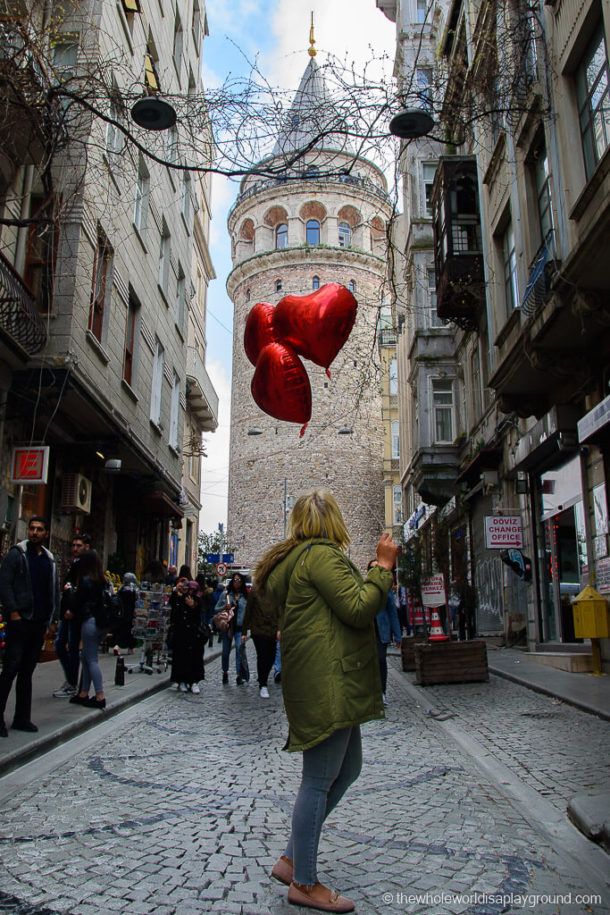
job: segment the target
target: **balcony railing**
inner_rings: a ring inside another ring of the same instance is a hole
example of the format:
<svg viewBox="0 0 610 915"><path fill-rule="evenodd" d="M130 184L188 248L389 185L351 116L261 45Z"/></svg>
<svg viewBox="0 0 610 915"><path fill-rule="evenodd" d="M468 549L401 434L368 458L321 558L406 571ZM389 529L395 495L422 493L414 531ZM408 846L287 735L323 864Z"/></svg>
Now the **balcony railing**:
<svg viewBox="0 0 610 915"><path fill-rule="evenodd" d="M521 303L522 313L530 318L549 298L551 277L557 265L553 257L553 240L552 233L549 233L549 237L543 242L532 263L528 280Z"/></svg>
<svg viewBox="0 0 610 915"><path fill-rule="evenodd" d="M199 421L203 431L212 431L216 429L218 422L218 411L219 399L206 370L204 363L197 350L193 347L189 347L187 361L187 398L193 412Z"/></svg>
<svg viewBox="0 0 610 915"><path fill-rule="evenodd" d="M320 176L314 173L305 173L289 177L265 179L258 181L238 196L229 211L229 218L239 205L251 197L270 188L285 187L301 182L315 181L317 183L331 184L336 185L337 183L349 186L355 186L365 190L380 198L386 203L390 203L390 197L384 190L368 178L348 174L333 176Z"/></svg>
<svg viewBox="0 0 610 915"><path fill-rule="evenodd" d="M0 251L0 330L16 343L30 356L35 354L42 350L47 343L48 335L46 324L37 309L34 299L19 275L4 255Z"/></svg>

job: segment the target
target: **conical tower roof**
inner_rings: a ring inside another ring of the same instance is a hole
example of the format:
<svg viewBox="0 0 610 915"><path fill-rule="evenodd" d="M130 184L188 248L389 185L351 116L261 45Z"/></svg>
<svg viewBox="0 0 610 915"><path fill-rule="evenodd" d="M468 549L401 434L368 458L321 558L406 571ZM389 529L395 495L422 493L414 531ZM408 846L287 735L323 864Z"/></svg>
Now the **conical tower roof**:
<svg viewBox="0 0 610 915"><path fill-rule="evenodd" d="M285 127L279 135L272 153L272 157L290 155L298 150L311 145L316 147L340 151L353 155L354 151L346 134L341 133L341 126L321 69L313 56L311 56L286 117Z"/></svg>

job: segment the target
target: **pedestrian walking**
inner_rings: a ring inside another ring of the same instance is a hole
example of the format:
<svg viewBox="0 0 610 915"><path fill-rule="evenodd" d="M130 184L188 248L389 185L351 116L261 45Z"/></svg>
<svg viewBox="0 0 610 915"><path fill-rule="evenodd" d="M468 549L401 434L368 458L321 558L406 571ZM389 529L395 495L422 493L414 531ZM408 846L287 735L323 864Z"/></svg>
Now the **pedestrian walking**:
<svg viewBox="0 0 610 915"><path fill-rule="evenodd" d="M393 643L400 648L402 636L398 613L395 588L390 588L385 604L375 617L375 627L382 691L383 706L388 706L387 697L387 677L388 673L387 662L387 652L389 644ZM369 561L368 570L378 565L377 559Z"/></svg>
<svg viewBox="0 0 610 915"><path fill-rule="evenodd" d="M82 670L79 692L69 699L70 703L100 710L105 709L106 705L102 671L99 662L99 647L106 633L106 604L104 592L109 590L110 584L104 574L100 556L94 549L81 554L77 568L76 585L72 606L77 620L80 624L81 642L81 664ZM89 697L89 691L93 683L94 694Z"/></svg>
<svg viewBox="0 0 610 915"><path fill-rule="evenodd" d="M253 587L248 594L246 613L244 621L243 632L250 632L256 653L257 663L257 676L260 698L269 699L268 678L276 658L276 643L278 620L278 614L269 602Z"/></svg>
<svg viewBox="0 0 610 915"><path fill-rule="evenodd" d="M138 583L135 574L127 571L124 576L122 585L117 593L120 601L122 612L120 624L113 626L112 635L115 643L114 648L114 654L119 655L121 647L127 649L132 654L137 642L133 634L133 628L138 588Z"/></svg>
<svg viewBox="0 0 610 915"><path fill-rule="evenodd" d="M389 535L382 533L376 552L378 565L370 570L365 581L345 553L350 540L342 515L333 494L316 491L298 498L291 513L289 538L269 550L260 561L255 572L255 584L279 611L282 646L282 686L289 731L285 750L303 752L302 780L293 809L291 834L286 849L272 870L272 876L289 886L288 902L330 912L352 912L355 903L318 882L317 853L323 822L358 776L362 765L360 724L384 716L373 620L388 596L398 548Z"/></svg>
<svg viewBox="0 0 610 915"><path fill-rule="evenodd" d="M228 629L222 633L222 683L227 685L228 681L229 660L232 643L235 642L236 680L237 685L241 685L244 681L241 670L241 655L240 650L242 638L242 630L247 604L248 593L245 579L238 573L234 573L231 578L227 587L222 591L215 608L216 613L231 607L233 614L233 620Z"/></svg>
<svg viewBox="0 0 610 915"><path fill-rule="evenodd" d="M48 523L42 516L33 516L28 523L28 538L14 545L7 553L0 567L0 601L4 608L6 619L6 637L3 668L0 677L0 737L9 737L4 720L4 712L13 683L16 678L16 700L12 729L35 733L39 728L31 721L32 677L40 656L46 630L51 619L59 610L59 581L54 555L43 545L48 536Z"/></svg>
<svg viewBox="0 0 610 915"><path fill-rule="evenodd" d="M73 536L71 546L72 561L64 579L61 597L59 615L59 623L55 640L55 651L64 672L64 684L53 692L53 698L69 698L78 692L78 676L80 660L80 623L76 618L71 606L76 580L78 564L81 554L91 549L91 537L85 533L78 533Z"/></svg>
<svg viewBox="0 0 610 915"><path fill-rule="evenodd" d="M170 629L168 641L172 652L171 681L178 685L178 689L182 692L200 693L199 683L205 678L203 654L206 638L201 619L201 597L197 582L179 579L177 584L181 586L175 589L171 596Z"/></svg>

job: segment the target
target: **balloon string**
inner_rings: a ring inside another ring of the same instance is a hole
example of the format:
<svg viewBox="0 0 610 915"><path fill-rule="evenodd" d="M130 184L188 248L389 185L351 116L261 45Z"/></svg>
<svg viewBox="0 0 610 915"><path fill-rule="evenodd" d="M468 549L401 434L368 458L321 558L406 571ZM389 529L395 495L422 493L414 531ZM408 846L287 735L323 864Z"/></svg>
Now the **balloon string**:
<svg viewBox="0 0 610 915"><path fill-rule="evenodd" d="M299 438L303 437L308 425L308 423L305 423L302 427L299 433Z"/></svg>

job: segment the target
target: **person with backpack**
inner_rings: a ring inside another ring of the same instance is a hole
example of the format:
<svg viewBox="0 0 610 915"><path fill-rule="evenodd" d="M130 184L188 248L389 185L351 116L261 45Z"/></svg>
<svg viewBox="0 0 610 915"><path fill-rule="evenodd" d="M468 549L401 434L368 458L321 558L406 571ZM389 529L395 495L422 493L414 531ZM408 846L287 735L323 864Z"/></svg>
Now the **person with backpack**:
<svg viewBox="0 0 610 915"><path fill-rule="evenodd" d="M241 685L244 681L242 674L242 661L241 648L243 623L246 611L248 594L245 579L237 572L232 575L227 587L222 592L217 602L214 623L216 627L222 634L222 681L223 685L228 683L229 657L233 640L235 643L236 677L236 685ZM231 617L224 626L220 614L225 614Z"/></svg>
<svg viewBox="0 0 610 915"><path fill-rule="evenodd" d="M81 554L77 570L76 585L72 606L76 619L80 621L81 633L81 662L82 672L79 692L68 701L73 704L103 710L106 706L102 672L99 663L99 647L108 629L109 601L108 591L109 583L105 577L99 555L94 549ZM93 697L88 694L92 683L95 691Z"/></svg>

